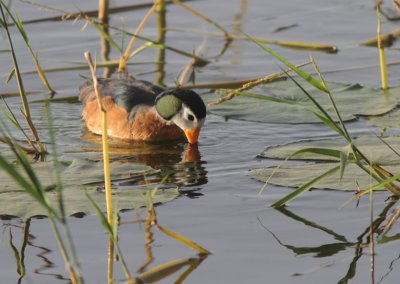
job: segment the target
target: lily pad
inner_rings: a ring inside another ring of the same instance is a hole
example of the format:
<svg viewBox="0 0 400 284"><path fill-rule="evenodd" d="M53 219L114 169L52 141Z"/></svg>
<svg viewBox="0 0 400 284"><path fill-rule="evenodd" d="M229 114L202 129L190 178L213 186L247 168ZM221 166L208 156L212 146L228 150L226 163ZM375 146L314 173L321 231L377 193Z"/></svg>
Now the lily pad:
<svg viewBox="0 0 400 284"><path fill-rule="evenodd" d="M254 169L249 172L250 176L258 180L265 182L270 178L271 174L273 174L269 182L271 184L288 187L298 187L303 185L312 179L337 166L337 163L306 163L299 165L285 165L277 170L274 168L270 168ZM362 190L366 189L372 185L376 184L376 181L354 164L349 164L346 167L342 180L339 180L339 172L330 176L326 177L314 184L312 188L337 190L348 191L355 191L358 184ZM400 170L400 165L384 168L392 172L398 173Z"/></svg>
<svg viewBox="0 0 400 284"><path fill-rule="evenodd" d="M311 108L316 109L299 88L290 81L281 81L268 84L248 91L250 93L264 94L270 96L295 102L295 104L289 104L246 97L237 96L232 100L223 103L209 108L209 112L229 118L270 123L288 123L292 124L309 123L316 123L321 121L309 112L306 108ZM384 94L379 89L365 88L357 84L353 85L349 85L337 83L328 83L340 113L345 121L350 121L355 119L359 116L373 116L382 115L389 112L395 108L400 98L400 88L393 88ZM303 86L321 105L326 110L331 114L333 118L336 118L328 96L324 93L304 83ZM208 94L203 97L207 103L215 100L220 96L213 94Z"/></svg>
<svg viewBox="0 0 400 284"><path fill-rule="evenodd" d="M327 149L346 150L347 145L348 143L342 138L328 138L330 139L311 140L307 140L295 142L283 145L269 147L260 154L260 157L278 159L285 159L297 151L308 148L320 148ZM400 164L400 158L386 145L377 137L372 135L370 136L363 136L353 139L354 143L360 150L370 161L383 165ZM313 153L303 152L293 157L293 159L304 160L336 161L340 160L334 157ZM400 137L391 136L393 137L387 137L382 139L400 153Z"/></svg>
<svg viewBox="0 0 400 284"><path fill-rule="evenodd" d="M92 206L85 195L86 190L103 211L106 209L104 192L97 189L103 183L103 166L102 162L90 161L92 160L83 160L64 161L59 163L58 166L62 180L64 202L66 214L83 213L90 214L95 213ZM0 215L6 215L17 216L23 218L39 215L47 215L47 211L36 201L21 188L3 169L0 173L1 186L0 189ZM138 187L134 189L122 189L117 187L113 192L113 199L115 208L122 209L131 209L145 206L146 202L146 188L142 187ZM55 182L54 167L53 162L40 162L32 165L35 172L43 186L50 190L45 194L52 204L57 208L58 194L53 190ZM147 175L154 174L156 171L150 167L140 164L116 162L111 162L112 181L116 181L122 179L126 179L132 176L136 176L140 174ZM155 196L153 201L156 203L162 203L172 200L177 197L179 193L177 188L170 188L166 189L160 189ZM17 164L16 168L21 174L25 175Z"/></svg>

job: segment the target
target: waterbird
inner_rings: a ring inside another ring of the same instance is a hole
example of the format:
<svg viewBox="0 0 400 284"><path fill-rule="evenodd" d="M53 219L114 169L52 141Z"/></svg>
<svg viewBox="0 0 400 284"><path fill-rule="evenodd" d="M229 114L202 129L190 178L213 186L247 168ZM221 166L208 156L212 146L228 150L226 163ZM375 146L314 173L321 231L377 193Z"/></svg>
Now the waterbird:
<svg viewBox="0 0 400 284"><path fill-rule="evenodd" d="M180 139L185 136L190 144L197 144L200 130L204 123L206 116L206 107L201 97L195 91L183 89L166 89L144 80L138 80L132 77L124 78L98 78L98 84L104 109L107 113L108 136L127 140L156 142ZM80 93L79 99L83 104L83 118L88 129L95 134L102 134L101 117L101 112L92 83L87 82L79 88Z"/></svg>

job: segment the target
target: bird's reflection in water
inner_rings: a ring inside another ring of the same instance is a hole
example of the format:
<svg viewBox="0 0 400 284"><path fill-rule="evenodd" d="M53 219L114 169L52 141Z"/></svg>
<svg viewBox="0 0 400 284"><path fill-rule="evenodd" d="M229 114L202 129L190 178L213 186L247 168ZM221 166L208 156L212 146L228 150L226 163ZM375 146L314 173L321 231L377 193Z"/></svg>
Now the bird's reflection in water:
<svg viewBox="0 0 400 284"><path fill-rule="evenodd" d="M110 160L124 162L139 163L147 165L159 171L156 175L146 177L146 181L143 176L124 181L118 183L119 186L130 186L147 182L156 183L163 181L163 183L186 187L195 187L207 183L207 172L205 166L206 162L202 161L200 152L197 145L193 145L178 141L158 143L135 142L116 139L109 139L110 153ZM95 144L95 147L85 147L84 152L97 152L101 153L102 149L101 142L101 137L86 131L84 134L84 139ZM183 193L190 197L196 197L199 195L197 188L182 188Z"/></svg>

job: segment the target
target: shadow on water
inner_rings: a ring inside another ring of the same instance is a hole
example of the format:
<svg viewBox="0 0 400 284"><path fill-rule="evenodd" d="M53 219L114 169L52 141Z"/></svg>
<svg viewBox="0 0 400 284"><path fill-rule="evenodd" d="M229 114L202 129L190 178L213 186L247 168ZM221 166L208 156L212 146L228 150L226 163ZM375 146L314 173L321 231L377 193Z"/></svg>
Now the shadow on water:
<svg viewBox="0 0 400 284"><path fill-rule="evenodd" d="M316 229L325 233L332 237L338 242L324 244L319 246L305 247L298 246L287 244L281 241L279 237L266 226L262 221L260 217L257 218L261 226L272 235L273 238L282 246L293 252L297 256L310 254L317 258L320 258L332 256L346 250L352 250L354 255L345 274L337 283L343 284L348 282L355 277L357 268L357 263L363 255L370 257L369 247L371 238L375 238L375 235L379 236L379 232L382 231L384 221L388 219L389 212L397 203L399 199L391 198L378 216L372 223L368 225L362 233L356 237L356 241L351 241L344 235L337 233L333 230L302 217L292 212L285 207L277 208L276 210L285 216L295 221L303 224L309 228ZM381 282L384 277L388 276L393 269L388 266L388 272L382 276ZM301 276L305 273L298 272L293 274L293 276ZM393 241L398 240L399 236L390 240ZM392 266L393 262L398 259L391 261L390 266ZM385 239L385 235L381 236L382 240ZM371 237L371 228L374 235Z"/></svg>

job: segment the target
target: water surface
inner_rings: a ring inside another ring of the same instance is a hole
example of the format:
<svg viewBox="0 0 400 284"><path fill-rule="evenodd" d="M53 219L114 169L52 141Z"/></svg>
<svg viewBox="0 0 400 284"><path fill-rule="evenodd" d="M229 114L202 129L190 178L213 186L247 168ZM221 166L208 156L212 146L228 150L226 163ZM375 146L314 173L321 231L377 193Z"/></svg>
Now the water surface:
<svg viewBox="0 0 400 284"><path fill-rule="evenodd" d="M186 279L185 283L340 283L371 283L369 248L360 249L359 244L367 242L365 232L369 225L369 203L367 199L340 209L341 204L350 197L351 193L315 190L306 194L281 210L271 209L270 204L288 193L290 189L271 186L260 197L258 193L263 184L249 178L245 173L252 168L275 165L280 162L256 158L265 147L303 139L333 136L332 132L318 124L305 125L267 124L226 119L210 113L202 132L198 148L201 158L195 163L184 163L183 158L187 145L183 142L166 145L112 145L123 149L116 150L115 159L144 163L158 169L176 171L168 182L179 185L183 193L173 201L157 206L158 223L200 244L213 253ZM293 63L303 63L312 53L328 80L375 87L379 86L377 49L357 46L358 42L375 36L376 24L372 1L321 1L303 0L295 2L250 0L220 1L202 0L187 2L190 6L202 12L232 32L244 31L252 35L280 40L305 41L339 45L339 53L333 54L291 49L274 46L275 50ZM200 83L259 77L279 70L278 64L252 43L234 40L223 54L224 38L204 37L195 33L170 31L165 42L190 52L199 45L204 44L204 56L213 58L211 63L196 70L196 82ZM81 32L84 22L80 20L75 22L43 22L25 25L27 32L44 68L54 68L84 64L83 53L87 50L100 55L99 34L90 25ZM20 283L68 283L68 276L47 219L31 219L29 231L30 238L25 251L26 274ZM107 256L107 237L96 216L68 217L86 283L104 283L106 278ZM54 117L58 149L63 156L95 157L99 155L99 138L85 130L80 118L81 108L79 103L62 102L49 105ZM119 238L127 262L134 273L146 262L144 226L137 223L137 212L130 210L120 214ZM137 64L129 66L130 75L157 82L162 74L165 79L161 83L172 86L189 59L167 51L164 72L157 72L154 50L147 50L131 61ZM20 248L25 223L19 218L1 221L0 272L2 283L19 283L15 258L9 244L11 230L15 247ZM398 283L400 250L398 240L376 246L376 281L380 283ZM195 252L155 230L152 248L154 260L150 267L180 258L197 256ZM89 76L88 69L47 73L59 97L76 95L83 80L79 75ZM214 28L204 23L178 7L169 5L167 16L168 26L215 32ZM132 32L146 10L135 10L111 15L111 24L125 27ZM96 9L96 1L46 1L40 3L71 12ZM22 2L12 1L13 5L23 20L36 19L54 15ZM22 71L33 71L34 67L21 39L13 29L13 35ZM23 79L27 90L40 92L31 96L31 100L45 97L43 87L35 74L26 74ZM32 112L41 132L46 132L47 117L46 106L42 103L32 104ZM388 210L387 193L375 195L375 217ZM0 74L4 81L11 67L7 54L0 53ZM354 135L370 132L364 119L348 125ZM154 37L157 31L155 18L144 29L145 36ZM390 67L390 84L398 85L398 66ZM15 81L7 85L2 84L0 92L16 92ZM117 282L123 283L124 274L117 262L115 274ZM388 61L398 60L398 51L394 49L387 52ZM398 27L396 23L384 21L384 31L391 31ZM327 72L334 70L375 65L355 71ZM294 24L298 26L274 34L273 29ZM174 275L160 282L173 283L179 276ZM18 104L18 98L9 98L8 102L14 107ZM112 5L128 5L130 1L113 1ZM117 58L119 53L112 49L110 58ZM6 49L6 41L0 41L0 49ZM122 183L121 188L130 184Z"/></svg>

